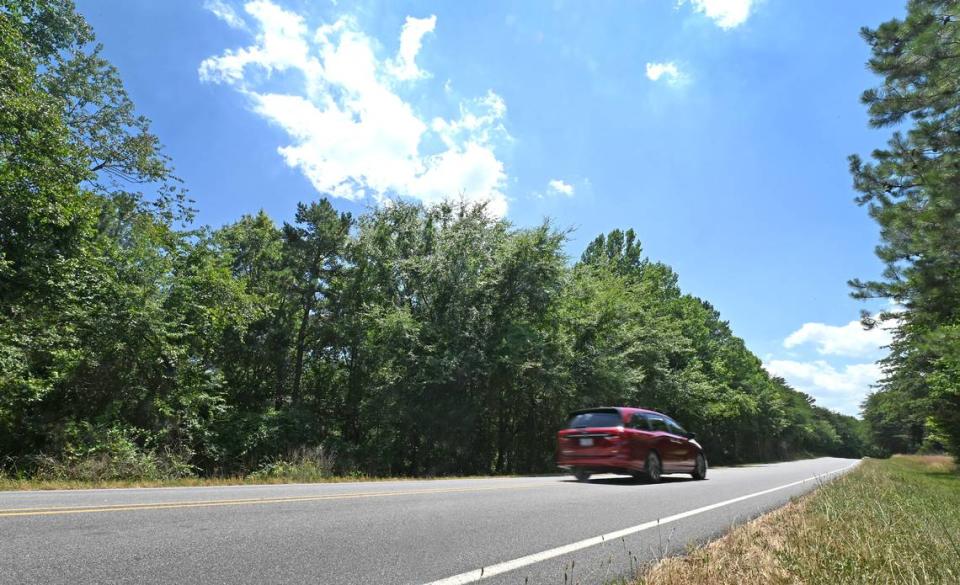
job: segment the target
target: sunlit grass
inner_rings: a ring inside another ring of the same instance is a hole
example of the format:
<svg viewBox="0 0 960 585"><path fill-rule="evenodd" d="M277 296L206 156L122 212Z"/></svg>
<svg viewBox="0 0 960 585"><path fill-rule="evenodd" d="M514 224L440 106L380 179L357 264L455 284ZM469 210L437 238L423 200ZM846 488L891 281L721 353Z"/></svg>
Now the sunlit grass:
<svg viewBox="0 0 960 585"><path fill-rule="evenodd" d="M97 481L75 480L48 480L0 478L0 491L92 489L178 487L185 487L278 484L301 483L332 483L366 481L383 481L392 480L397 478L380 478L357 475L353 476L315 477L305 480L299 475L288 477L284 476L258 477L249 476L193 477L165 479L126 479Z"/></svg>
<svg viewBox="0 0 960 585"><path fill-rule="evenodd" d="M668 558L644 572L637 580L636 585L713 584L811 584L960 583L960 475L950 457L904 456L885 460L867 460L854 471L783 508L739 528L715 542L683 557Z"/></svg>

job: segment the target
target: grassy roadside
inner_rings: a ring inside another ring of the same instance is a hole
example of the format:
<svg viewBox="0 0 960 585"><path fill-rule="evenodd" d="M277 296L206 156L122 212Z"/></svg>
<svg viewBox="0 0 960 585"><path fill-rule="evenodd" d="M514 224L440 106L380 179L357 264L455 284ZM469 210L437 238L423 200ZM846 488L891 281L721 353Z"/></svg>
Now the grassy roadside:
<svg viewBox="0 0 960 585"><path fill-rule="evenodd" d="M372 476L360 474L334 475L303 473L292 473L277 475L261 475L257 474L213 477L194 477L151 479L116 479L94 480L59 479L22 479L0 476L0 491L67 490L96 489L190 487L299 484L316 483L382 482L469 479L491 479L519 477L513 474L489 475L439 476L412 477L408 476ZM528 474L540 477L556 476L560 474Z"/></svg>
<svg viewBox="0 0 960 585"><path fill-rule="evenodd" d="M393 476L371 476L356 472L337 470L333 454L321 447L308 447L291 451L287 456L266 461L250 473L201 477L195 474L195 469L181 463L174 457L141 452L134 449L122 449L70 458L39 457L32 460L29 472L8 463L6 474L0 465L0 491L181 487L187 487L311 483L373 482L431 479L469 479L488 476L399 477Z"/></svg>
<svg viewBox="0 0 960 585"><path fill-rule="evenodd" d="M162 479L117 479L97 481L79 480L53 480L19 479L0 477L0 491L57 490L132 488L181 487L218 486L303 483L332 483L362 481L385 481L392 478L374 478L362 476L350 477L313 477L305 479L296 477L266 477L230 476L226 477L200 478L193 477Z"/></svg>
<svg viewBox="0 0 960 585"><path fill-rule="evenodd" d="M811 584L960 583L960 474L950 458L941 456L900 456L885 460L867 460L854 471L772 513L740 527L707 546L693 550L687 556L668 558L644 571L633 585L694 585Z"/></svg>
<svg viewBox="0 0 960 585"><path fill-rule="evenodd" d="M410 481L445 479L491 479L517 477L513 475L479 476L396 477L386 477L359 475L333 476L246 476L211 477L207 478L192 477L159 479L135 479L92 481L82 480L51 480L19 479L0 477L0 491L63 490L129 488L203 487L208 486L273 485L304 483L328 483ZM539 474L545 476L556 474Z"/></svg>

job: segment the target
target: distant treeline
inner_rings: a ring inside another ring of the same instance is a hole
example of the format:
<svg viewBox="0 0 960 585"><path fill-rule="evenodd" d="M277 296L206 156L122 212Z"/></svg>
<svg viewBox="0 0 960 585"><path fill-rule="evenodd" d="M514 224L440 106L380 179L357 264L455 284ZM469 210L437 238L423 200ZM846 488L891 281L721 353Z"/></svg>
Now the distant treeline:
<svg viewBox="0 0 960 585"><path fill-rule="evenodd" d="M29 475L51 462L106 461L121 473L199 474L240 473L263 468L297 450L320 447L335 454L339 470L381 474L454 474L552 470L555 433L573 408L601 405L634 405L663 410L697 432L713 463L779 459L803 454L862 455L866 433L859 420L817 407L811 397L770 376L709 303L681 292L671 268L645 258L631 229L597 237L575 263L563 253L568 234L549 223L526 229L492 217L481 205L452 202L429 207L395 201L357 217L337 212L326 199L299 205L293 222L277 225L262 212L218 229L193 228L189 202L144 118L137 117L115 70L99 54L89 27L66 0L0 0L0 465Z"/></svg>

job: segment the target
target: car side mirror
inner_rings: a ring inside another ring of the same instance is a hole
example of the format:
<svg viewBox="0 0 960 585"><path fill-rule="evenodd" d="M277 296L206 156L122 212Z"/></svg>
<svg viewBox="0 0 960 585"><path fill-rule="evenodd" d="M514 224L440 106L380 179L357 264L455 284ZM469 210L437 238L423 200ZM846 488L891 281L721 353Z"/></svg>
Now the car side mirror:
<svg viewBox="0 0 960 585"><path fill-rule="evenodd" d="M688 439L695 439L696 437L696 433L692 432L688 432L687 431L686 436Z"/></svg>

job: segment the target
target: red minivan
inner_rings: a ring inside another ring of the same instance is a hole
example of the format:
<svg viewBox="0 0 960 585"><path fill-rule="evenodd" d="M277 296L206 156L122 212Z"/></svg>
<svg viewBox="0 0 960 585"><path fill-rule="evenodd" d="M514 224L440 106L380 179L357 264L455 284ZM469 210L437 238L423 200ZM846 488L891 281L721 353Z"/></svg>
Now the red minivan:
<svg viewBox="0 0 960 585"><path fill-rule="evenodd" d="M558 432L557 463L559 467L571 471L578 480L585 481L594 473L615 473L633 475L654 483L659 482L663 473L690 473L695 480L706 479L707 463L702 447L694 440L695 434L686 431L669 416L650 410L626 407L602 407L571 412L567 428Z"/></svg>

